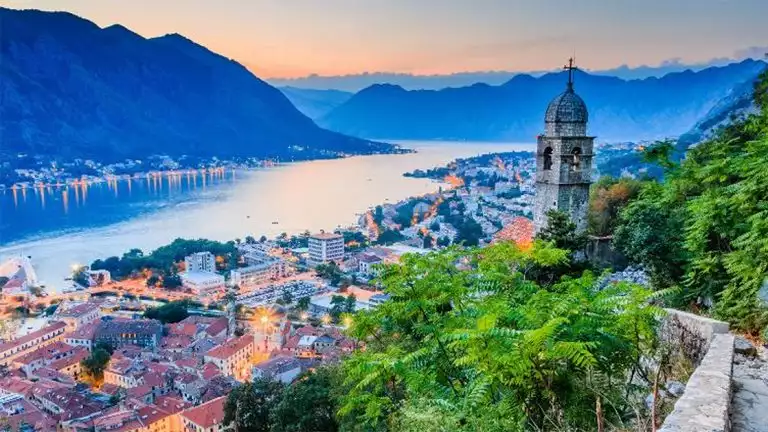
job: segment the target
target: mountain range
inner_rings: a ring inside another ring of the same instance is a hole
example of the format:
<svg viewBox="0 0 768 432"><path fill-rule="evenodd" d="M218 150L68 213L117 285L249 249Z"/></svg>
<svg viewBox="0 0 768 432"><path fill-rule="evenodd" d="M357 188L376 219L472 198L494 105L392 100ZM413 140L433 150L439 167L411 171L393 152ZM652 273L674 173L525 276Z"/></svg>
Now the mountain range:
<svg viewBox="0 0 768 432"><path fill-rule="evenodd" d="M337 90L327 89L323 90L298 88L294 87L279 87L279 89L291 102L297 109L312 119L316 119L322 117L351 98L354 93Z"/></svg>
<svg viewBox="0 0 768 432"><path fill-rule="evenodd" d="M147 39L119 25L104 28L70 13L0 8L0 93L2 100L0 107L0 153L6 156L23 153L69 158L92 158L105 161L139 158L152 154L234 157L279 157L303 159L344 153L363 154L392 151L391 145L351 137L323 129L297 110L281 92L255 76L240 64L215 53L177 34Z"/></svg>
<svg viewBox="0 0 768 432"><path fill-rule="evenodd" d="M400 86L408 90L437 90L449 87L463 87L478 83L493 85L501 85L517 75L523 74L539 76L552 72L558 72L558 67L551 70L535 71L491 71L461 72L446 74L416 75L409 73L379 72L368 72L355 74L323 76L315 74L292 78L272 78L267 81L278 87L290 87L303 89L324 90L328 89L339 90L353 93L375 84L391 84ZM652 77L661 77L667 74L688 70L697 71L714 66L721 66L751 58L762 59L768 50L768 46L763 47L753 46L738 51L729 57L720 57L698 62L686 62L678 58L667 59L658 65L651 66L645 65L633 66L623 65L609 69L588 70L589 74L611 76L624 79L642 79Z"/></svg>
<svg viewBox="0 0 768 432"><path fill-rule="evenodd" d="M509 141L531 141L543 130L543 114L549 101L564 90L567 79L565 71L540 76L518 75L498 87L484 84L438 90L407 90L399 86L385 84L368 87L317 120L320 125L339 132L375 139L433 139ZM647 140L677 136L689 130L735 87L754 78L766 66L763 61L750 59L720 67L711 67L695 72L689 70L641 80L627 80L577 71L574 78L576 91L585 100L590 112L590 132L603 140Z"/></svg>

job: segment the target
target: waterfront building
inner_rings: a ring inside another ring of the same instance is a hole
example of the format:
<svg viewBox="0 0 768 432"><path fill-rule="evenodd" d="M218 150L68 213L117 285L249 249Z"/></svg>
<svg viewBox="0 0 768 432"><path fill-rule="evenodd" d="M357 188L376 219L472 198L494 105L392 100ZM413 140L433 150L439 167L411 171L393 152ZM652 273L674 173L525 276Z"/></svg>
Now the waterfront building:
<svg viewBox="0 0 768 432"><path fill-rule="evenodd" d="M185 257L185 270L188 272L200 272L215 273L216 269L215 264L215 256L209 252L198 252Z"/></svg>
<svg viewBox="0 0 768 432"><path fill-rule="evenodd" d="M239 286L241 288L248 288L285 277L286 273L286 266L284 261L278 258L261 255L257 257L253 254L245 258L249 265L246 267L230 270L230 284Z"/></svg>
<svg viewBox="0 0 768 432"><path fill-rule="evenodd" d="M179 274L184 288L190 290L194 295L206 296L218 291L223 291L225 288L225 281L224 277L218 274L214 273L198 271L186 271Z"/></svg>
<svg viewBox="0 0 768 432"><path fill-rule="evenodd" d="M344 240L342 235L334 233L328 233L323 232L309 236L308 247L310 265L316 265L331 262L341 262L344 257Z"/></svg>
<svg viewBox="0 0 768 432"><path fill-rule="evenodd" d="M536 160L536 194L534 210L534 225L536 234L548 224L546 213L551 210L557 210L568 214L581 232L587 228L587 216L590 185L591 181L594 138L587 135L588 111L585 102L574 92L573 77L574 66L572 58L568 68L569 76L566 90L549 103L545 116L545 133L538 137Z"/></svg>

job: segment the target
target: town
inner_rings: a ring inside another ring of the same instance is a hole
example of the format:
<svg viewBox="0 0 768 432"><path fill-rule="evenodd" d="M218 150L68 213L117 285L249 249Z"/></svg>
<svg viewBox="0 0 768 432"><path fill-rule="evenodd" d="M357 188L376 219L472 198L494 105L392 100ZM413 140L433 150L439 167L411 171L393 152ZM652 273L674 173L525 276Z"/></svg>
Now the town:
<svg viewBox="0 0 768 432"><path fill-rule="evenodd" d="M0 347L0 405L16 428L27 424L30 430L209 430L222 425L225 396L242 382L262 377L288 383L325 362L334 362L365 344L344 334L356 311L371 309L389 298L378 286L377 276L383 264L396 263L407 253L422 254L457 243L472 246L510 239L523 244L532 240L531 210L535 161L531 152L485 155L456 161L446 167L404 175L432 177L446 186L438 192L372 208L361 217L358 226L327 232L281 235L274 239L247 237L226 243L180 239L147 255L137 250L72 267L71 287L53 294L37 286L32 263L25 257L10 259L2 268L3 343Z"/></svg>

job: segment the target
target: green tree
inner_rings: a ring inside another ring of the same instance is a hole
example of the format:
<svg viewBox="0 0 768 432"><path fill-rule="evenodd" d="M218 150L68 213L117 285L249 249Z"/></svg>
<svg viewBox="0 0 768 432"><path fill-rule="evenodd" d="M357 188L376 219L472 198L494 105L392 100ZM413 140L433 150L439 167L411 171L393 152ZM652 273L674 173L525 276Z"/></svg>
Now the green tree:
<svg viewBox="0 0 768 432"><path fill-rule="evenodd" d="M355 312L356 302L356 297L354 294L350 294L345 298L343 312L347 313L351 313L350 314Z"/></svg>
<svg viewBox="0 0 768 432"><path fill-rule="evenodd" d="M589 232L594 235L599 236L605 236L612 235L618 222L619 216L619 212L626 206L628 202L636 198L639 193L642 183L641 181L625 177L619 178L604 176L599 179L591 188L590 195L588 216Z"/></svg>
<svg viewBox="0 0 768 432"><path fill-rule="evenodd" d="M103 381L103 374L105 369L108 364L111 357L111 351L103 346L95 346L89 357L81 361L82 376L86 380L98 386Z"/></svg>
<svg viewBox="0 0 768 432"><path fill-rule="evenodd" d="M341 378L336 367L324 366L302 376L292 385L286 388L279 401L269 415L272 421L271 432L334 432L340 429L335 417L335 412L337 408L333 392L340 384Z"/></svg>
<svg viewBox="0 0 768 432"><path fill-rule="evenodd" d="M293 296L290 291L286 289L287 290L283 290L281 298L283 300L284 304L289 305L293 302Z"/></svg>
<svg viewBox="0 0 768 432"><path fill-rule="evenodd" d="M356 352L344 361L342 375L346 377L338 415L343 428L358 430L415 430L596 430L595 404L598 398L612 410L604 413L606 423L619 426L624 416L635 416L627 400L641 396L639 392L626 399L627 378L653 344L657 320L662 311L649 304L650 292L638 286L620 284L601 290L592 289L597 278L588 272L578 278L569 278L544 288L525 277L530 268L564 264L569 253L537 241L530 251L522 251L509 242L477 250L448 249L422 256L405 254L400 264L385 266L380 281L391 299L373 310L358 312L349 331L354 339L367 341L365 351Z"/></svg>
<svg viewBox="0 0 768 432"><path fill-rule="evenodd" d="M457 231L456 237L454 239L454 243L466 246L477 246L484 235L482 227L478 222L471 218L463 218L463 221L456 227Z"/></svg>
<svg viewBox="0 0 768 432"><path fill-rule="evenodd" d="M345 312L347 303L347 298L343 296L339 295L332 295L330 304L331 306L329 314L330 314L334 321L338 321L342 313Z"/></svg>
<svg viewBox="0 0 768 432"><path fill-rule="evenodd" d="M553 242L555 247L573 252L581 251L586 247L587 238L585 234L577 232L577 226L566 213L556 210L550 210L546 213L547 219L547 224L537 236L538 239L549 242Z"/></svg>
<svg viewBox="0 0 768 432"><path fill-rule="evenodd" d="M271 427L270 413L280 402L284 387L280 382L266 379L257 379L237 387L230 392L225 403L223 424L228 425L234 423L237 432L269 432Z"/></svg>
<svg viewBox="0 0 768 432"><path fill-rule="evenodd" d="M385 245L389 245L395 243L404 239L405 238L399 231L395 230L388 229L384 229L379 235L376 240L377 244Z"/></svg>
<svg viewBox="0 0 768 432"><path fill-rule="evenodd" d="M768 310L758 294L768 275L768 214L766 203L768 192L768 107L761 102L763 88L768 88L768 73L763 73L756 85L756 102L761 109L759 113L737 120L719 130L710 138L690 149L682 162L675 163L670 156L671 143L663 142L649 148L645 159L658 162L665 170L664 182L650 181L644 186L638 199L629 204L621 214L615 237L616 246L629 257L651 269L655 286L675 286L680 288L679 302L683 305L696 303L698 307L707 307L714 302L714 315L731 322L734 328L758 335L768 324Z"/></svg>
<svg viewBox="0 0 768 432"><path fill-rule="evenodd" d="M160 280L159 276L153 275L146 279L146 286L154 288Z"/></svg>
<svg viewBox="0 0 768 432"><path fill-rule="evenodd" d="M158 307L153 307L147 308L144 314L144 317L150 319L156 319L165 324L168 323L175 323L181 321L189 316L188 310L189 302L181 300L183 301L173 301Z"/></svg>
<svg viewBox="0 0 768 432"><path fill-rule="evenodd" d="M182 286L182 282L181 277L177 274L172 274L165 276L162 280L162 286L166 288L172 289L177 288Z"/></svg>
<svg viewBox="0 0 768 432"><path fill-rule="evenodd" d="M299 310L304 311L308 310L309 308L310 301L310 297L306 296L305 297L301 297L297 302L296 308Z"/></svg>

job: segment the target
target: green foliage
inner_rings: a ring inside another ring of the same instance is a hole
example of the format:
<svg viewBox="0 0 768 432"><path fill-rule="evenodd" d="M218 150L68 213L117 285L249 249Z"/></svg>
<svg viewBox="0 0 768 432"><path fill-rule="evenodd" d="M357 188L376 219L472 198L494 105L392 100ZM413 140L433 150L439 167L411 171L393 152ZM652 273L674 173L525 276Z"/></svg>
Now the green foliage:
<svg viewBox="0 0 768 432"><path fill-rule="evenodd" d="M338 321L341 315L346 309L346 297L339 295L333 295L330 302L331 308L329 313L331 317L332 317L334 321Z"/></svg>
<svg viewBox="0 0 768 432"><path fill-rule="evenodd" d="M296 308L299 310L304 311L308 310L309 308L310 301L310 297L301 297L297 302Z"/></svg>
<svg viewBox="0 0 768 432"><path fill-rule="evenodd" d="M262 379L258 379L252 382L247 382L231 391L225 404L223 424L228 425L235 422L235 430L242 432L269 432L271 427L270 412L279 404L284 387L280 382Z"/></svg>
<svg viewBox="0 0 768 432"><path fill-rule="evenodd" d="M345 392L341 395L340 422L351 430L402 430L406 431L449 430L596 430L594 405L597 397L614 410L605 414L607 423L620 424L620 417L632 413L625 400L626 378L655 340L655 325L661 311L648 303L650 292L636 286L621 284L599 291L592 288L597 278L588 272L578 278L567 278L545 289L526 277L531 270L565 263L569 253L537 241L531 251L526 252L507 242L474 251L451 248L422 256L406 254L399 265L384 266L380 280L390 300L370 311L358 312L350 331L354 338L367 341L366 351L357 352L343 362Z"/></svg>
<svg viewBox="0 0 768 432"><path fill-rule="evenodd" d="M111 349L100 345L97 345L93 350L89 357L81 361L82 373L85 379L96 384L103 382L103 373L111 357Z"/></svg>
<svg viewBox="0 0 768 432"><path fill-rule="evenodd" d="M170 274L162 277L162 286L165 288L173 289L181 287L183 283L180 276L177 274Z"/></svg>
<svg viewBox="0 0 768 432"><path fill-rule="evenodd" d="M168 244L157 249L147 256L140 249L132 249L119 257L110 257L104 260L99 259L93 262L90 267L94 270L104 269L109 271L112 277L117 280L132 276L146 268L159 275L169 275L175 273L175 264L182 261L189 254L207 251L217 256L223 257L225 268L232 268L237 263L239 256L234 242L223 243L204 239L189 240L179 238Z"/></svg>
<svg viewBox="0 0 768 432"><path fill-rule="evenodd" d="M603 176L592 186L590 194L588 218L589 230L590 233L597 236L607 236L613 234L618 221L619 212L626 206L628 202L636 198L639 193L642 183L638 180L626 177L618 178Z"/></svg>
<svg viewBox="0 0 768 432"><path fill-rule="evenodd" d="M285 289L282 293L281 298L284 304L289 305L293 302L293 296L290 291L286 290Z"/></svg>
<svg viewBox="0 0 768 432"><path fill-rule="evenodd" d="M484 237L482 226L471 217L464 217L456 221L450 223L457 229L457 233L454 239L454 243L470 247L479 245L480 240Z"/></svg>
<svg viewBox="0 0 768 432"><path fill-rule="evenodd" d="M333 391L339 386L342 379L339 375L337 368L326 366L305 374L299 378L297 382L285 389L279 401L274 407L270 414L271 422L271 432L334 432L340 429L335 417L335 412L337 408Z"/></svg>
<svg viewBox="0 0 768 432"><path fill-rule="evenodd" d="M587 238L585 234L578 232L576 224L571 220L570 216L563 212L555 210L550 210L546 213L547 219L547 226L542 229L537 236L538 239L548 242L552 242L557 248L564 249L573 252L582 251L586 245Z"/></svg>
<svg viewBox="0 0 768 432"><path fill-rule="evenodd" d="M666 170L664 183L650 182L644 186L639 199L631 203L622 214L615 240L617 247L629 257L644 264L652 270L655 284L662 287L681 286L680 302L695 302L705 307L714 300L716 316L731 322L735 328L757 334L768 324L768 312L756 295L768 276L768 107L762 104L762 111L721 129L711 138L691 149L680 164L670 163L665 153L669 143L662 143L652 148L652 158L661 161ZM764 74L756 86L758 99L764 97L763 89L768 88L768 74Z"/></svg>
<svg viewBox="0 0 768 432"><path fill-rule="evenodd" d="M54 314L58 308L59 304L52 304L45 309L44 314L48 316L50 316Z"/></svg>
<svg viewBox="0 0 768 432"><path fill-rule="evenodd" d="M336 264L335 262L330 262L325 264L320 264L315 267L315 271L318 276L323 278L328 279L331 285L338 286L342 279L343 273Z"/></svg>
<svg viewBox="0 0 768 432"><path fill-rule="evenodd" d="M375 243L382 245L389 245L395 243L404 239L405 238L399 231L395 230L388 229L384 229L378 236Z"/></svg>
<svg viewBox="0 0 768 432"><path fill-rule="evenodd" d="M151 307L146 310L144 314L144 318L156 319L165 324L170 323L175 323L181 321L189 316L188 309L189 303L183 300L181 301L173 301L158 307Z"/></svg>

